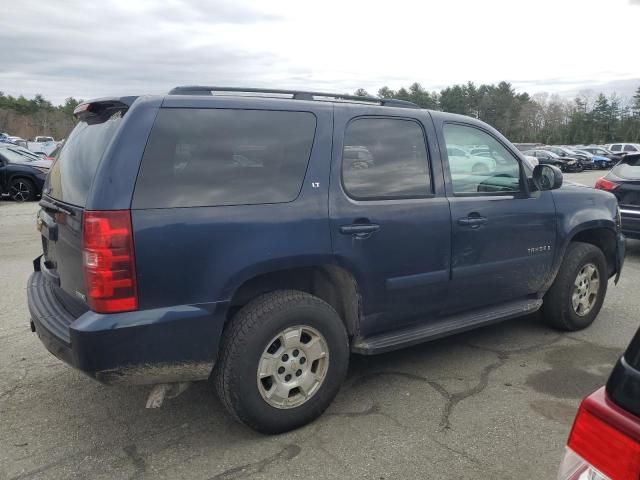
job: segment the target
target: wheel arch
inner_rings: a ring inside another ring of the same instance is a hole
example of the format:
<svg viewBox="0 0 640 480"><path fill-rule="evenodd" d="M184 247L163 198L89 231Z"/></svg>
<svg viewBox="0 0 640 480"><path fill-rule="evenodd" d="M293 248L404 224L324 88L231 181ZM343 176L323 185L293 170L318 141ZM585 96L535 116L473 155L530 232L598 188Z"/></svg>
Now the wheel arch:
<svg viewBox="0 0 640 480"><path fill-rule="evenodd" d="M357 280L352 273L343 267L332 264L316 264L312 265L277 269L261 272L246 279L235 288L228 305L227 314L228 321L236 312L250 301L258 296L272 291L290 289L303 291L318 297L326 302L334 308L342 320L349 336L353 337L359 332L361 313L361 295Z"/></svg>
<svg viewBox="0 0 640 480"><path fill-rule="evenodd" d="M617 270L616 249L617 242L615 230L604 226L582 229L578 231L570 238L569 243L574 242L580 242L594 245L602 251L605 257L607 264L607 274L609 278L615 274Z"/></svg>

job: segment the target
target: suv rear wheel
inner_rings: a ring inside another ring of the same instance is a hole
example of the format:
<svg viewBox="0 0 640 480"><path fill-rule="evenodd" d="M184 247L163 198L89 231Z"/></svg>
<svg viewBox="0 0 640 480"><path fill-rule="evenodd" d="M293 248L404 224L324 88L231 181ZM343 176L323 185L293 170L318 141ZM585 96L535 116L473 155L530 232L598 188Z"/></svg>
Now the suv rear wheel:
<svg viewBox="0 0 640 480"><path fill-rule="evenodd" d="M550 325L561 330L574 331L586 328L592 323L600 311L606 294L608 277L607 272L606 260L601 250L593 245L580 242L572 242L567 249L560 269L552 286L545 296L542 311L545 321Z"/></svg>
<svg viewBox="0 0 640 480"><path fill-rule="evenodd" d="M342 321L334 309L324 301L307 293L287 290L269 293L255 299L240 310L229 323L223 335L221 350L214 374L217 391L226 408L241 422L254 429L264 433L279 433L294 429L312 421L324 412L337 393L346 375L349 358L348 337Z"/></svg>

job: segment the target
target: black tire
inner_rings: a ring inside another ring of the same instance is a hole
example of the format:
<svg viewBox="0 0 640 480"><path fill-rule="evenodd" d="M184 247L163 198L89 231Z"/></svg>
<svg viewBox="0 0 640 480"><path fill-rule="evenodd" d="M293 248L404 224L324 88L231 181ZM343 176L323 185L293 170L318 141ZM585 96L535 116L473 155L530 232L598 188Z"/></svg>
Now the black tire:
<svg viewBox="0 0 640 480"><path fill-rule="evenodd" d="M320 416L330 404L338 392L346 376L350 352L347 333L343 323L335 310L321 299L300 291L283 290L265 294L255 299L241 309L230 321L223 334L220 352L212 377L222 403L237 420L260 432L270 434L281 433L303 426ZM285 329L299 325L310 327L321 333L328 348L328 363L324 379L315 392L300 405L290 408L278 408L267 403L259 389L257 377L260 359L272 339Z"/></svg>
<svg viewBox="0 0 640 480"><path fill-rule="evenodd" d="M22 202L31 201L35 200L36 196L36 190L35 186L31 180L23 178L14 178L10 183L9 192L11 199L17 202Z"/></svg>
<svg viewBox="0 0 640 480"><path fill-rule="evenodd" d="M568 247L561 265L554 282L549 291L545 294L542 309L543 318L547 324L555 328L566 331L576 331L586 328L592 324L601 309L607 290L608 274L606 260L602 251L594 245L580 242L571 242ZM594 265L598 272L599 284L594 302L589 312L581 316L575 311L572 300L576 278L583 268L589 264Z"/></svg>

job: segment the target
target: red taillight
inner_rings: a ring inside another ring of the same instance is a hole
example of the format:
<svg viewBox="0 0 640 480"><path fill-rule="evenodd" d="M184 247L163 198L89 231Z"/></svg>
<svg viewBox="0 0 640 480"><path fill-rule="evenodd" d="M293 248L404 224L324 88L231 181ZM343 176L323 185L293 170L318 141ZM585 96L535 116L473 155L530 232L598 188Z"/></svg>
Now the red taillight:
<svg viewBox="0 0 640 480"><path fill-rule="evenodd" d="M609 191L611 191L615 189L619 186L617 183L611 181L604 178L601 178L597 180L594 188Z"/></svg>
<svg viewBox="0 0 640 480"><path fill-rule="evenodd" d="M120 210L118 211L86 211L83 216L83 246L82 250L85 284L88 304L91 309L100 313L111 313L136 310L138 305L133 240L130 210Z"/></svg>
<svg viewBox="0 0 640 480"><path fill-rule="evenodd" d="M568 448L583 460L584 470L593 469L611 479L620 480L638 480L640 476L640 419L619 408L607 398L604 387L584 400L581 405L575 420L568 442ZM583 478L577 475L572 478Z"/></svg>

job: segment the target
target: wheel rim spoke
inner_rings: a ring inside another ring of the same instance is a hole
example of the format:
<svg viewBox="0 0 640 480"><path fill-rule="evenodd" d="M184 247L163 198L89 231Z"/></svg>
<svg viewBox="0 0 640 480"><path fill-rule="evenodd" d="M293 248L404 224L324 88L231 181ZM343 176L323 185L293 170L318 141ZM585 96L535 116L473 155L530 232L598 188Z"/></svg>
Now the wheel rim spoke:
<svg viewBox="0 0 640 480"><path fill-rule="evenodd" d="M298 328L300 329L295 329L287 332L283 334L282 339L283 344L285 349L296 348L301 346L301 342L302 328Z"/></svg>
<svg viewBox="0 0 640 480"><path fill-rule="evenodd" d="M315 375L311 372L307 372L301 379L299 383L298 382L298 387L301 393L306 397L308 397L313 394L318 385L318 381Z"/></svg>
<svg viewBox="0 0 640 480"><path fill-rule="evenodd" d="M574 310L577 312L580 304L580 297L578 293L574 293L572 296L572 302Z"/></svg>
<svg viewBox="0 0 640 480"><path fill-rule="evenodd" d="M312 361L326 357L326 352L322 343L319 338L315 338L305 345L304 348L309 360Z"/></svg>
<svg viewBox="0 0 640 480"><path fill-rule="evenodd" d="M260 378L266 378L275 375L277 372L277 358L268 354L262 356L259 368L258 374Z"/></svg>
<svg viewBox="0 0 640 480"><path fill-rule="evenodd" d="M266 397L273 402L279 403L283 405L287 403L289 398L290 388L284 384L279 382L275 382L270 390L266 391Z"/></svg>

